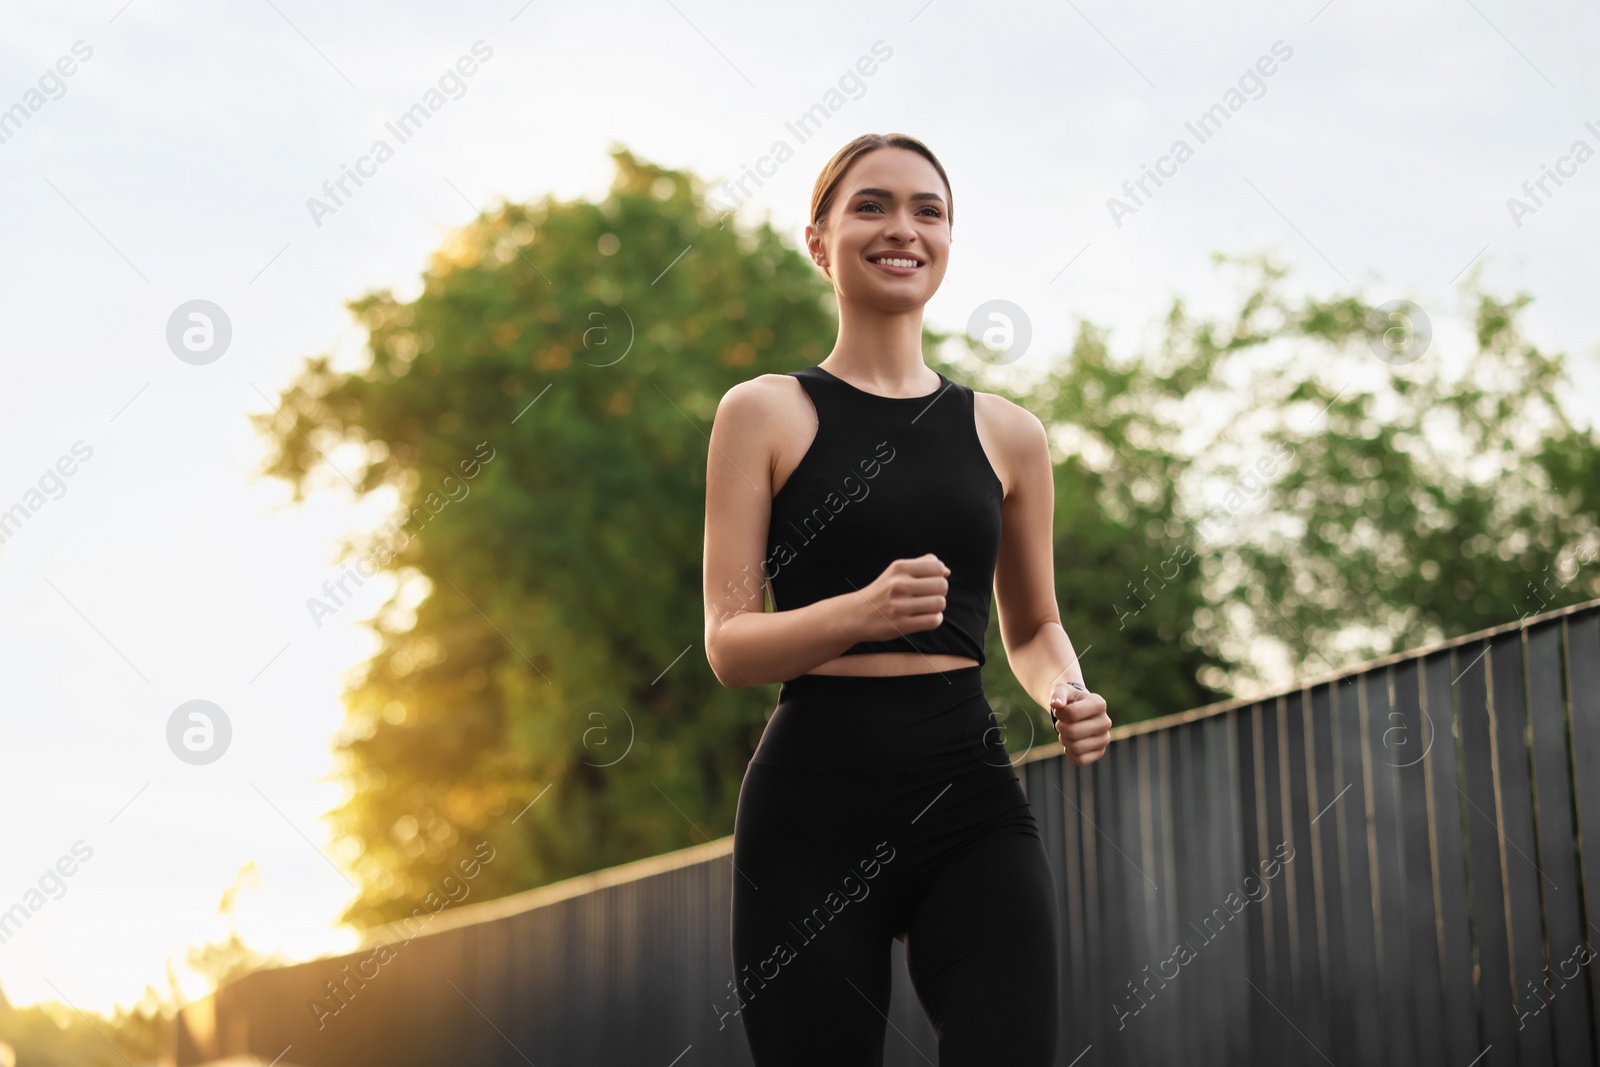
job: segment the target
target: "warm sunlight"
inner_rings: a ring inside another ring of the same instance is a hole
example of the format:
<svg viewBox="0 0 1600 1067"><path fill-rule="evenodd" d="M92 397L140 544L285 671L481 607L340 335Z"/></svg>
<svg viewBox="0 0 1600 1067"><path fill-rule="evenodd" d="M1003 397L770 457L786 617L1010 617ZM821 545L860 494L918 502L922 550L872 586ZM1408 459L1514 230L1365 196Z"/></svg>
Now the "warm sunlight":
<svg viewBox="0 0 1600 1067"><path fill-rule="evenodd" d="M1600 1005L1586 990L1600 792L1580 771L1600 746L1600 367L1593 294L1600 119L1582 88L1600 15L1506 4L1084 5L731 5L724 0L216 5L110 0L7 10L0 62L0 1067L632 1062L668 1065L864 1061L949 1063L1408 1062L1431 1034L1450 1063L1591 1061Z"/></svg>

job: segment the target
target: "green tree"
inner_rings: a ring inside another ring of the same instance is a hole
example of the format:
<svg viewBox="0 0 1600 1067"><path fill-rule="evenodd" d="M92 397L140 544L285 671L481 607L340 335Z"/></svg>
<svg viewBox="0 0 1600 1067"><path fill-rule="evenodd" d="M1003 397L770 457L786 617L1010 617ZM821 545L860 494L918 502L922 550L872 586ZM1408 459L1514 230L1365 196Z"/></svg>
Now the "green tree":
<svg viewBox="0 0 1600 1067"><path fill-rule="evenodd" d="M1154 645L1181 644L1201 681L1227 693L1257 687L1275 664L1274 680L1327 673L1369 659L1600 596L1600 444L1569 408L1574 391L1564 355L1544 353L1523 336L1517 317L1533 298L1495 299L1470 275L1458 292L1474 345L1428 340L1425 311L1372 306L1356 296L1292 296L1285 292L1286 269L1265 256L1217 256L1215 263L1244 270L1239 311L1221 319L1194 319L1175 298L1152 349L1117 359L1099 329L1084 323L1071 352L1023 402L1057 430L1064 445L1057 486L1089 472L1072 507L1102 510L1133 535L1080 557L1058 551L1058 566L1083 569L1060 577L1064 615L1096 646L1084 659L1086 675L1124 720L1183 707L1149 700L1180 696L1189 676L1163 684L1140 659Z"/></svg>
<svg viewBox="0 0 1600 1067"><path fill-rule="evenodd" d="M340 830L360 842L362 894L346 918L363 926L408 915L486 839L496 851L472 882L472 893L493 896L720 835L730 826L739 782L771 693L722 689L703 659L700 583L707 432L720 396L738 380L820 361L832 340L832 320L814 269L764 225L746 232L718 221L690 176L646 164L617 150L615 184L605 200L502 205L455 233L428 265L421 294L407 303L378 291L349 304L370 335L371 365L346 374L315 358L282 397L282 415L260 421L274 448L268 469L302 489L337 443L359 444L366 462L355 478L362 494L391 486L409 519L381 545L352 543L351 555L383 563L403 584L376 624L382 646L348 694L348 727L339 747L354 795L335 815Z"/></svg>
<svg viewBox="0 0 1600 1067"><path fill-rule="evenodd" d="M1144 406L1133 393L1150 386L1147 359L1113 360L1102 328L1082 322L1070 354L1035 386L1020 390L973 375L951 374L979 389L1005 396L1039 416L1050 436L1054 482L1053 545L1058 607L1089 687L1106 698L1114 723L1137 722L1199 706L1229 695L1201 680L1236 666L1200 644L1193 620L1207 605L1202 578L1186 543L1181 475L1189 464L1165 406ZM986 690L1013 751L1056 741L1048 718L1005 666L997 620L992 618L987 644ZM1161 588L1161 596L1149 595L1152 577Z"/></svg>

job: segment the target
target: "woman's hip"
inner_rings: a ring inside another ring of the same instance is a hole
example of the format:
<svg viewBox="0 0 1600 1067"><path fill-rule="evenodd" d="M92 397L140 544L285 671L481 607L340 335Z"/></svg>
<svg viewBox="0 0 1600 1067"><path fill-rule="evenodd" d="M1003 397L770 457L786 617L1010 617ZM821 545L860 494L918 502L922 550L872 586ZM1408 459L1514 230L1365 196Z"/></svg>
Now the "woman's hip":
<svg viewBox="0 0 1600 1067"><path fill-rule="evenodd" d="M997 765L970 758L958 767L874 774L800 768L751 760L741 784L735 821L733 863L773 877L806 867L836 867L858 855L889 851L908 858L896 865L897 874L913 875L991 834L1013 832L1038 834L1036 821L1015 769L1004 759Z"/></svg>

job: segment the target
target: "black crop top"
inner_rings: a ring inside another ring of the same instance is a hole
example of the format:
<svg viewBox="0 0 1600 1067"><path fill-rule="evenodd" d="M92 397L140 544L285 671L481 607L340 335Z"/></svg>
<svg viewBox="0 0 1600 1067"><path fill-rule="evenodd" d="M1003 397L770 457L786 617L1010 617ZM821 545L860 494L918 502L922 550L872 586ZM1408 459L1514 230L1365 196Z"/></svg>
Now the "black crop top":
<svg viewBox="0 0 1600 1067"><path fill-rule="evenodd" d="M777 610L789 610L866 587L894 560L934 553L950 570L944 617L939 627L884 640L858 642L842 653L909 652L956 654L985 663L984 645L1001 534L1002 485L981 446L976 427L973 391L939 374L941 389L920 397L896 398L865 392L815 365L793 372L812 401L819 422L815 438L793 472L772 498L765 568Z"/></svg>

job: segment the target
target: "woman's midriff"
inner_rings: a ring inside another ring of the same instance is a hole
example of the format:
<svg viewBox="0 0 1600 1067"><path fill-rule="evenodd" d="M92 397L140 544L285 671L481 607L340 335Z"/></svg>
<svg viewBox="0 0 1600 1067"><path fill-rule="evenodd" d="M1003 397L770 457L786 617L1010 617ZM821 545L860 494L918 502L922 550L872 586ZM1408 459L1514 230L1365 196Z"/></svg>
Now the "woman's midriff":
<svg viewBox="0 0 1600 1067"><path fill-rule="evenodd" d="M896 676L949 671L978 666L978 662L970 657L942 653L928 654L897 652L876 652L851 655L841 655L810 669L805 673L835 676L866 677Z"/></svg>

